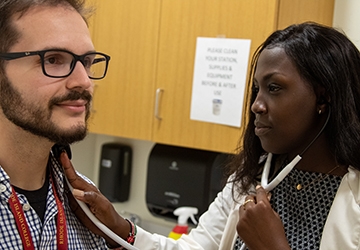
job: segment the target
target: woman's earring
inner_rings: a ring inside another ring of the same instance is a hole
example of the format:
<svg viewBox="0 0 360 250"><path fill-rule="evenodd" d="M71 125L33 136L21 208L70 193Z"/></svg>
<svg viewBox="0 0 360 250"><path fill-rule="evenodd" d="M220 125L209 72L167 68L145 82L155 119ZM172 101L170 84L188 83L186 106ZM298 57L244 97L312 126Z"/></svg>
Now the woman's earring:
<svg viewBox="0 0 360 250"><path fill-rule="evenodd" d="M318 112L319 115L322 114L322 110L320 108Z"/></svg>

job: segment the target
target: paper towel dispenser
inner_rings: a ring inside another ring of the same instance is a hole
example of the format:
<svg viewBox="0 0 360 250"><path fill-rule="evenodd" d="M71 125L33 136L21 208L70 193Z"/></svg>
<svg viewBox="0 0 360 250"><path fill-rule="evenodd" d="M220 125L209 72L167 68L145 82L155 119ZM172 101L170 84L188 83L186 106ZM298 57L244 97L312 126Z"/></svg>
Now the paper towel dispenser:
<svg viewBox="0 0 360 250"><path fill-rule="evenodd" d="M201 150L172 146L160 144L156 144L151 151L148 162L146 201L149 211L155 216L176 221L176 217L172 214L177 207L186 206L197 207L199 211L198 217L207 210L208 206L214 199L219 191L221 191L224 182L224 172L223 168L229 155L210 151Z"/></svg>

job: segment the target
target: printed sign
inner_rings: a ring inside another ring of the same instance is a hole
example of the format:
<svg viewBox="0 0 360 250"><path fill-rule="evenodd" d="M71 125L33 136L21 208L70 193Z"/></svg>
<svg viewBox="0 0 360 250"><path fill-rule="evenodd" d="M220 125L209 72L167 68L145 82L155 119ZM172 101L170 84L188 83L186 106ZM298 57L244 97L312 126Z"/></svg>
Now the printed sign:
<svg viewBox="0 0 360 250"><path fill-rule="evenodd" d="M240 127L241 122L245 88L251 41L247 39L208 38L207 38L197 37L193 82L190 119L238 127Z"/></svg>

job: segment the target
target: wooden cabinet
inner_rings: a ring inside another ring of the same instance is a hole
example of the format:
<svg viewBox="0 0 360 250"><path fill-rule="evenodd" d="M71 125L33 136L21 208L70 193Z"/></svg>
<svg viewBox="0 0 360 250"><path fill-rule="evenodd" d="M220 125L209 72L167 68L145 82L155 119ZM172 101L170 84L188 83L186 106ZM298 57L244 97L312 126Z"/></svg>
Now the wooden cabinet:
<svg viewBox="0 0 360 250"><path fill-rule="evenodd" d="M92 110L93 114L89 121L89 132L147 140L152 140L152 130L155 88L155 83L159 26L160 10L160 1L156 0L93 0L92 3L96 11L89 21L90 30L96 50L109 54L111 58L107 75L103 80L95 81L95 87Z"/></svg>
<svg viewBox="0 0 360 250"><path fill-rule="evenodd" d="M190 111L194 58L197 37L218 37L251 39L251 55L272 31L290 24L310 20L332 25L334 0L182 0L133 0L129 1L109 0L97 0L96 4L98 9L91 25L95 45L98 50L108 53L112 56L108 76L97 85L93 104L95 112L90 122L90 132L140 139L149 140L161 143L224 152L232 152L236 147L243 128L236 128L222 125L190 120ZM161 119L155 118L155 102L157 89L159 93L158 100L158 115Z"/></svg>

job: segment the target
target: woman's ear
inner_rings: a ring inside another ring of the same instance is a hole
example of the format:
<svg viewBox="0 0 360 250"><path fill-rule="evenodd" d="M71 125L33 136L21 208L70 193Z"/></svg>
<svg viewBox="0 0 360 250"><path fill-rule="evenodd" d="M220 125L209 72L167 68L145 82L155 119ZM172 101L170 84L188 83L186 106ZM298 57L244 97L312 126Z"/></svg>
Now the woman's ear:
<svg viewBox="0 0 360 250"><path fill-rule="evenodd" d="M330 102L326 99L324 97L320 97L317 102L317 107L318 113L319 115L327 112L328 108L330 104Z"/></svg>
<svg viewBox="0 0 360 250"><path fill-rule="evenodd" d="M317 103L318 113L321 114L326 112L327 110L328 105L330 104L331 100L330 96L327 95L325 88L321 87L320 87L317 92Z"/></svg>
<svg viewBox="0 0 360 250"><path fill-rule="evenodd" d="M326 92L325 88L323 87L319 87L316 92L316 95L318 108L325 109L326 109L326 106L330 103L331 99L329 95ZM325 111L324 109L323 112Z"/></svg>
<svg viewBox="0 0 360 250"><path fill-rule="evenodd" d="M319 105L326 104L327 102L323 96L320 96L317 101L318 106Z"/></svg>

